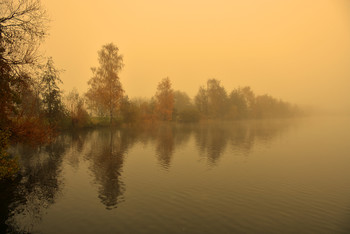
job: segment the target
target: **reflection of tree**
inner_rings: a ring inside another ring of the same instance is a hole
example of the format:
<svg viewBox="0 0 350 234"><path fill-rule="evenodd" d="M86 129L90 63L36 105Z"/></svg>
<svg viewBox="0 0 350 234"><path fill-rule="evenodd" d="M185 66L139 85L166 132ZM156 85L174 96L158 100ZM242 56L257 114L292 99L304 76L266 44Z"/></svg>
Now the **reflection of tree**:
<svg viewBox="0 0 350 234"><path fill-rule="evenodd" d="M193 132L196 142L200 155L201 155L207 158L210 164L216 164L229 145L232 152L239 153L248 154L254 145L260 142L265 144L269 142L273 139L290 125L290 122L283 120L259 120L257 121L245 121L223 122L218 122L202 124L188 124L178 125L164 124L156 127L152 130L148 129L141 134L142 142L149 142L149 138L156 139L156 154L160 163L160 165L166 169L169 169L172 157L177 147L181 147L188 142Z"/></svg>
<svg viewBox="0 0 350 234"><path fill-rule="evenodd" d="M17 185L16 187L17 180L13 183L9 184L1 182L0 183L0 212L0 233L7 233L14 232L13 228L11 227L13 226L8 220L12 219L13 213L10 209L10 208L14 206L12 203L16 202L15 199L16 189Z"/></svg>
<svg viewBox="0 0 350 234"><path fill-rule="evenodd" d="M278 135L280 134L292 125L292 121L282 120L265 120L263 121L255 121L253 125L254 125L255 134L254 134L259 141L264 142L268 142L270 141Z"/></svg>
<svg viewBox="0 0 350 234"><path fill-rule="evenodd" d="M72 132L71 134L67 136L69 140L68 142L69 144L69 151L70 151L67 155L67 159L69 163L73 168L77 169L79 166L80 159L80 155L83 151L84 147L86 144L86 140L88 139L89 133L88 131L83 131L85 130L77 132Z"/></svg>
<svg viewBox="0 0 350 234"><path fill-rule="evenodd" d="M281 121L277 120L260 120L256 121L254 120L252 121L246 121L238 122L233 126L231 127L230 132L231 132L230 137L231 145L233 149L241 152L248 153L255 144L262 143L266 144L270 142L283 131L284 131L289 127L291 123L285 120Z"/></svg>
<svg viewBox="0 0 350 234"><path fill-rule="evenodd" d="M288 127L290 123L286 120L280 121L267 121L269 120L262 121L241 121L222 123L212 123L199 125L194 131L197 146L200 154L206 156L211 164L215 164L220 157L222 156L229 144L232 151L248 154L249 152L256 143L262 142L265 144L269 142Z"/></svg>
<svg viewBox="0 0 350 234"><path fill-rule="evenodd" d="M130 146L135 142L135 134L131 131L119 130L121 131L109 131L100 131L98 135L91 144L91 150L88 155L88 158L92 161L91 169L95 177L96 184L99 184L99 197L107 209L112 209L117 207L118 203L122 201L122 196L125 190L125 187L121 177L125 154Z"/></svg>
<svg viewBox="0 0 350 234"><path fill-rule="evenodd" d="M158 133L156 137L157 141L156 146L156 151L159 161L163 168L168 169L170 166L172 156L174 152L174 142L173 129L171 125L164 125L159 128Z"/></svg>
<svg viewBox="0 0 350 234"><path fill-rule="evenodd" d="M228 140L229 132L223 125L219 124L213 124L208 125L202 125L195 129L195 138L201 155L206 155L211 164L216 162L224 152L226 148Z"/></svg>
<svg viewBox="0 0 350 234"><path fill-rule="evenodd" d="M174 140L176 147L181 147L188 142L191 136L191 134L193 131L193 124L177 124L174 133Z"/></svg>
<svg viewBox="0 0 350 234"><path fill-rule="evenodd" d="M166 169L170 169L175 150L182 147L188 142L194 138L200 154L207 158L210 164L216 164L228 148L232 154L240 153L248 154L255 144L267 144L277 137L290 126L290 122L284 121L242 121L223 123L193 124L176 125L166 124L157 126L140 128L130 128L112 131L107 129L103 130L82 132L76 134L60 136L52 145L31 150L26 147L18 148L14 154L21 156L20 161L22 168L22 176L17 186L0 186L0 233L11 232L32 232L35 224L39 222L43 214L49 206L55 202L62 186L61 169L63 155L67 163L75 168L79 167L79 160L83 160L81 155L85 155L85 160L90 163L90 169L98 187L98 196L102 204L108 209L116 208L122 200L125 192L125 185L123 181L122 172L127 151L137 141L143 144L150 144L155 149L160 165Z"/></svg>
<svg viewBox="0 0 350 234"><path fill-rule="evenodd" d="M87 135L87 132L85 131L82 131L78 132L73 132L71 135L71 147L75 149L76 149L77 152L80 153L82 152Z"/></svg>
<svg viewBox="0 0 350 234"><path fill-rule="evenodd" d="M255 128L250 125L249 123L243 122L239 122L237 121L232 127L231 125L230 134L230 141L232 149L236 152L241 152L245 154L248 154L251 149L254 145L254 138Z"/></svg>
<svg viewBox="0 0 350 234"><path fill-rule="evenodd" d="M156 140L156 154L158 158L160 165L165 169L170 169L172 157L175 151L176 147L179 147L188 142L192 132L192 126L189 124L180 125L164 124L157 127L156 130L153 130L151 135L147 134Z"/></svg>
<svg viewBox="0 0 350 234"><path fill-rule="evenodd" d="M61 170L62 156L66 150L65 137L60 137L53 143L41 148L36 148L22 147L14 154L21 155L20 162L22 169L22 177L15 188L11 192L13 197L12 200L2 201L3 202L7 202L7 212L9 212L6 216L6 232L31 232L35 224L39 222L46 209L55 202L56 198L61 186L62 182L59 176ZM2 210L1 214L5 213Z"/></svg>

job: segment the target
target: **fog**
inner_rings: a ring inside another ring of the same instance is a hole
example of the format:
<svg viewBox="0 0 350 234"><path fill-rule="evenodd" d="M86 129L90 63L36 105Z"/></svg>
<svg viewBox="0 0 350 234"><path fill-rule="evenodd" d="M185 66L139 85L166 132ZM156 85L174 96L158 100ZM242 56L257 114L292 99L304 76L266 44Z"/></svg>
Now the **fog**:
<svg viewBox="0 0 350 234"><path fill-rule="evenodd" d="M185 91L192 97L196 94L200 85L204 85L207 79L212 78L219 79L228 91L240 86L250 86L258 94L267 93L275 97L297 104L315 106L335 110L341 109L350 110L350 3L345 0L273 0L263 1L257 0L235 1L215 0L187 1L183 0L173 1L147 0L133 1L111 0L63 1L43 0L43 5L51 19L49 35L43 46L45 53L53 57L58 67L65 70L61 75L64 90L68 92L75 86L82 93L88 90L87 82L92 76L90 68L97 65L97 51L105 44L111 42L115 43L124 57L125 66L120 75L125 93L131 97L150 97L154 95L158 82L165 77L169 77L175 90Z"/></svg>
<svg viewBox="0 0 350 234"><path fill-rule="evenodd" d="M349 233L350 201L349 139L350 133L350 0L179 0L175 1L147 0L0 0L0 233L139 233L237 233L299 233Z"/></svg>

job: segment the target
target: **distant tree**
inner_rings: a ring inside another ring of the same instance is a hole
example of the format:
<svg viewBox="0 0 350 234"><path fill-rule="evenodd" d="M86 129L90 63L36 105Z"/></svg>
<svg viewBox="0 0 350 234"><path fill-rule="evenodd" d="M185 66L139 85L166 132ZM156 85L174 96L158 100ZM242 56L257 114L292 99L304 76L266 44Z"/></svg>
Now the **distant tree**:
<svg viewBox="0 0 350 234"><path fill-rule="evenodd" d="M88 83L90 87L86 95L90 102L90 103L95 105L95 110L100 108L109 114L110 120L111 125L113 120L114 115L120 106L120 102L124 92L120 81L119 74L124 65L123 62L123 57L119 53L119 48L112 43L110 43L103 46L101 50L98 52L99 62L99 67L92 68L93 77L89 81Z"/></svg>
<svg viewBox="0 0 350 234"><path fill-rule="evenodd" d="M70 113L75 113L79 102L83 102L83 100L81 100L81 98L76 88L75 87L65 96L65 100L66 108Z"/></svg>
<svg viewBox="0 0 350 234"><path fill-rule="evenodd" d="M156 100L156 110L161 120L172 120L172 115L174 104L174 93L172 88L171 85L170 79L167 77L162 79L162 80L158 85L156 95L155 94Z"/></svg>
<svg viewBox="0 0 350 234"><path fill-rule="evenodd" d="M41 77L42 97L43 95L44 110L49 121L50 125L55 124L63 114L63 107L61 97L61 91L58 85L62 82L59 76L60 71L56 69L54 65L53 59L50 57L47 62L45 66L43 67L43 71Z"/></svg>
<svg viewBox="0 0 350 234"><path fill-rule="evenodd" d="M87 122L89 117L84 105L84 100L79 94L76 88L75 88L70 92L69 92L66 98L67 108L68 111L70 116L71 122L73 127L83 127Z"/></svg>
<svg viewBox="0 0 350 234"><path fill-rule="evenodd" d="M184 92L179 91L175 91L174 94L174 106L173 119L176 119L176 121L185 122L195 122L199 120L199 113L195 106L193 104L190 97Z"/></svg>
<svg viewBox="0 0 350 234"><path fill-rule="evenodd" d="M207 82L207 87L205 88L201 86L195 98L195 104L199 112L203 115L207 117L214 118L222 118L226 115L228 102L227 98L227 94L224 87L220 85L220 81L213 79L209 79Z"/></svg>
<svg viewBox="0 0 350 234"><path fill-rule="evenodd" d="M156 102L154 98L153 98L149 100L143 99L137 99L133 101L134 104L138 110L139 114L139 119L144 122L154 122L156 119L157 118L156 113Z"/></svg>
<svg viewBox="0 0 350 234"><path fill-rule="evenodd" d="M200 113L194 108L188 108L190 109L186 109L178 113L177 118L178 121L181 122L198 122L200 118Z"/></svg>
<svg viewBox="0 0 350 234"><path fill-rule="evenodd" d="M241 91L241 89L233 89L229 96L229 117L233 119L239 119L246 118L247 116L247 111L248 109L246 101L244 95Z"/></svg>
<svg viewBox="0 0 350 234"><path fill-rule="evenodd" d="M178 112L180 112L184 110L188 109L192 107L191 99L186 92L179 91L178 90L174 92L174 110Z"/></svg>
<svg viewBox="0 0 350 234"><path fill-rule="evenodd" d="M121 102L120 111L123 121L123 122L128 124L136 122L139 119L140 115L140 110L137 108L136 103L133 102L129 100L128 96L124 96L126 97L123 97Z"/></svg>
<svg viewBox="0 0 350 234"><path fill-rule="evenodd" d="M202 116L206 116L207 118L208 112L208 98L207 91L202 85L199 89L197 94L194 99L195 103L196 106L199 112Z"/></svg>
<svg viewBox="0 0 350 234"><path fill-rule="evenodd" d="M208 107L208 113L210 117L215 118L221 118L225 116L227 112L227 105L228 103L227 94L224 87L221 85L219 80L213 79L209 79L207 82L207 87Z"/></svg>
<svg viewBox="0 0 350 234"><path fill-rule="evenodd" d="M247 108L247 113L248 117L252 117L253 115L253 111L255 103L255 95L251 88L252 87L247 86L242 88L241 87L240 91L244 98Z"/></svg>
<svg viewBox="0 0 350 234"><path fill-rule="evenodd" d="M253 108L254 117L257 118L276 117L280 117L276 115L278 110L277 109L277 104L278 104L277 100L272 97L268 95L260 95L256 97L255 101L254 110Z"/></svg>
<svg viewBox="0 0 350 234"><path fill-rule="evenodd" d="M255 108L256 98L254 93L250 87L246 85L246 87L234 89L230 94L228 99L229 105L229 114L230 118L236 119L249 118L254 118L255 114L255 112L254 114Z"/></svg>
<svg viewBox="0 0 350 234"><path fill-rule="evenodd" d="M186 110L193 108L193 106L191 102L191 98L186 94L188 93L182 92L177 90L177 91L174 92L174 106L173 115L173 119L177 119L180 113Z"/></svg>
<svg viewBox="0 0 350 234"><path fill-rule="evenodd" d="M270 96L266 94L262 95L260 95L255 97L255 103L253 111L255 119L256 118L271 118L290 117L296 114L297 112L297 108L293 108L293 107L290 103L279 100Z"/></svg>

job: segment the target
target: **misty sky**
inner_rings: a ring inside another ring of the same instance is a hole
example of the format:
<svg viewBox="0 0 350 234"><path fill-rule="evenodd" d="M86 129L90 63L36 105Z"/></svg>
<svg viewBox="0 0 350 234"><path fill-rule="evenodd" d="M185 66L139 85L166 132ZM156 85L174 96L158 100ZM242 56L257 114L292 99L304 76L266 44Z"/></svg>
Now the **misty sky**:
<svg viewBox="0 0 350 234"><path fill-rule="evenodd" d="M92 77L90 67L97 66L97 52L105 43L114 42L124 56L125 69L120 74L122 84L129 97L150 97L155 94L157 83L163 78L167 76L171 79L174 89L185 91L192 97L196 94L200 85L204 85L207 79L214 78L221 80L228 92L237 87L249 85L258 94L268 93L275 97L295 103L338 107L344 106L350 110L350 1L346 0L193 0L141 0L137 1L131 0L41 0L51 19L49 35L43 46L46 56L52 56L57 67L66 70L61 76L64 83L62 88L69 92L74 86L82 93L88 89L87 81Z"/></svg>

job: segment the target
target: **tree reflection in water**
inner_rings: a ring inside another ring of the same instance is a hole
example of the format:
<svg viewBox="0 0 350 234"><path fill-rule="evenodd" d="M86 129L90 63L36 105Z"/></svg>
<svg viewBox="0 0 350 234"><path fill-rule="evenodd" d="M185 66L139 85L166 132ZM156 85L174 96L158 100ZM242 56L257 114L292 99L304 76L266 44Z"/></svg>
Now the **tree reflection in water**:
<svg viewBox="0 0 350 234"><path fill-rule="evenodd" d="M171 163L171 159L174 152L174 146L175 148L174 141L174 134L173 129L171 125L164 125L166 126L161 126L158 130L156 138L156 154L160 164L164 169L169 169Z"/></svg>
<svg viewBox="0 0 350 234"><path fill-rule="evenodd" d="M176 125L172 124L161 124L161 125L153 127L151 135L145 134L151 136L155 143L156 147L155 148L157 158L159 163L162 168L166 170L170 169L171 165L172 157L175 152L176 148L180 148L189 141L192 131L192 124L186 124L184 125L180 124ZM145 135L144 128L143 131L143 135ZM150 142L146 140L145 142Z"/></svg>
<svg viewBox="0 0 350 234"><path fill-rule="evenodd" d="M280 134L291 126L292 126L292 120L291 122L284 120L254 120L250 121L220 122L197 125L194 129L194 133L197 147L201 156L206 157L210 165L215 165L228 147L234 153L243 153L247 156L254 145L259 143L268 144L272 139Z"/></svg>
<svg viewBox="0 0 350 234"><path fill-rule="evenodd" d="M6 204L7 201L7 218L4 226L2 226L0 231L13 233L31 232L34 226L41 221L42 216L48 207L54 203L59 193L62 183L62 179L60 175L62 161L62 157L67 147L67 137L63 136L57 138L55 142L47 146L35 148L23 146L18 146L16 151L12 153L16 155L23 155L20 157L21 173L22 177L16 186L6 187L5 192L12 195L5 201L1 201ZM1 214L4 214L6 211L2 209Z"/></svg>
<svg viewBox="0 0 350 234"><path fill-rule="evenodd" d="M72 166L73 168L77 170L79 168L79 164L82 159L81 157L80 157L86 147L88 139L90 139L92 132L87 130L81 130L83 131L76 132L72 132L69 136L67 154L67 160L68 164Z"/></svg>
<svg viewBox="0 0 350 234"><path fill-rule="evenodd" d="M87 159L91 161L91 166L90 168L94 175L95 179L95 183L99 185L98 193L99 192L98 197L107 209L111 209L116 208L119 203L123 200L123 194L125 190L125 186L122 180L122 170L125 156L129 148L136 140L136 131L118 130L105 130L103 131L96 131L91 142L91 150L87 155Z"/></svg>
<svg viewBox="0 0 350 234"><path fill-rule="evenodd" d="M0 208L1 221L0 232L32 232L34 228L41 220L46 211L57 199L63 185L62 165L68 164L74 169L78 169L82 161L88 163L90 172L92 172L94 183L98 188L98 198L108 211L115 208L123 201L126 188L123 176L123 168L128 152L137 142L151 147L161 167L166 170L170 170L177 149L186 148L186 144L193 140L195 144L188 145L197 149L199 157L206 158L209 164L214 166L218 164L223 155L229 156L238 153L248 154L256 144L267 144L291 126L291 122L284 121L252 121L191 124L165 124L110 130L112 129L103 129L60 135L54 143L44 147L32 148L18 146L12 151L16 155L20 155L20 163L22 167L22 176L14 186L1 185L0 197L2 202ZM229 154L224 154L227 149L231 150Z"/></svg>
<svg viewBox="0 0 350 234"><path fill-rule="evenodd" d="M220 123L213 124L204 124L197 127L194 132L195 134L196 144L198 148L199 152L202 157L207 157L210 164L215 164L224 152L226 148L229 138L229 131L226 126Z"/></svg>

